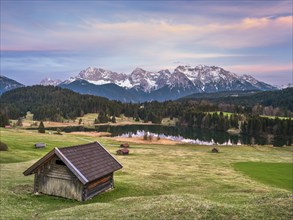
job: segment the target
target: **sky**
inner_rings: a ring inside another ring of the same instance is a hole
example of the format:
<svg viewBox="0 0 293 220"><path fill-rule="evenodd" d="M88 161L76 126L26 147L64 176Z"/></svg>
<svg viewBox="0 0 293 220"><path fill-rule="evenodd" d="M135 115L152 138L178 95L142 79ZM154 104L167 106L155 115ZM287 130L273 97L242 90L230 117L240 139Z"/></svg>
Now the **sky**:
<svg viewBox="0 0 293 220"><path fill-rule="evenodd" d="M158 71L162 69L168 69L172 72L178 65L187 65L196 66L200 64L205 65L219 66L238 75L249 74L257 79L273 85L281 85L292 83L293 78L292 67L292 37L293 4L291 0L255 0L223 1L219 0L191 1L84 1L52 1L1 0L1 74L26 85L36 84L46 77L64 80L76 75L82 70L90 66L102 68L121 73L130 73L137 67L150 71Z"/></svg>

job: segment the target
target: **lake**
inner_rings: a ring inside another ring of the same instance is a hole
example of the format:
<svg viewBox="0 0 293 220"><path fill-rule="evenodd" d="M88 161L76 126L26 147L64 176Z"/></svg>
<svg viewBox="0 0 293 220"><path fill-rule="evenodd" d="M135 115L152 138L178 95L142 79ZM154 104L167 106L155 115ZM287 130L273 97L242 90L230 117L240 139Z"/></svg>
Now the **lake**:
<svg viewBox="0 0 293 220"><path fill-rule="evenodd" d="M117 126L103 125L95 126L95 128L89 128L81 126L59 127L60 130L64 132L81 131L88 131L107 132L111 133L111 136L121 136L128 137L129 135L134 136L140 136L142 137L145 132L149 132L156 138L158 135L162 138L177 140L188 143L200 144L207 145L215 144L224 145L236 145L242 144L249 145L251 144L266 145L270 144L276 146L283 146L288 144L292 142L292 137L276 136L271 135L266 137L260 136L255 136L241 135L230 134L226 132L217 131L206 129L201 129L181 126L181 127L176 126L150 125L125 125ZM52 127L50 128L46 128L46 130L56 130L56 127Z"/></svg>
<svg viewBox="0 0 293 220"><path fill-rule="evenodd" d="M104 125L102 126L96 126L96 131L103 132L110 132L114 136L140 136L142 137L145 132L149 132L156 138L158 135L162 138L177 140L188 143L201 144L207 145L210 144L234 145L245 144L253 144L264 145L271 144L275 146L282 146L287 144L289 140L289 137L277 137L279 136L271 137L262 137L258 136L254 137L245 135L233 135L226 132L216 131L205 129L201 129L189 127L179 127L156 125L134 125L114 126Z"/></svg>

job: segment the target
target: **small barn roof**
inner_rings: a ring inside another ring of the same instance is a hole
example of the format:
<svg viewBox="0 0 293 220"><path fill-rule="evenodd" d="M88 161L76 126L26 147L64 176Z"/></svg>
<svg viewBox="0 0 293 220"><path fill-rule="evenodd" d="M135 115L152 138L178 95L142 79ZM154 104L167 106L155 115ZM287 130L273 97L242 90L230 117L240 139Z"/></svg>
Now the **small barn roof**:
<svg viewBox="0 0 293 220"><path fill-rule="evenodd" d="M83 184L85 184L99 178L111 173L122 168L122 166L102 145L97 142L62 148L55 148L34 164L26 170L23 174L26 175L30 175L36 172L38 168L44 164L56 154L77 177Z"/></svg>
<svg viewBox="0 0 293 220"><path fill-rule="evenodd" d="M125 153L129 153L129 150L127 148L123 148L116 151L117 152L119 151Z"/></svg>
<svg viewBox="0 0 293 220"><path fill-rule="evenodd" d="M47 144L43 143L39 142L41 143L37 143L36 142L35 147L45 147L46 145Z"/></svg>
<svg viewBox="0 0 293 220"><path fill-rule="evenodd" d="M129 144L127 143L124 143L120 144L120 147L129 147Z"/></svg>

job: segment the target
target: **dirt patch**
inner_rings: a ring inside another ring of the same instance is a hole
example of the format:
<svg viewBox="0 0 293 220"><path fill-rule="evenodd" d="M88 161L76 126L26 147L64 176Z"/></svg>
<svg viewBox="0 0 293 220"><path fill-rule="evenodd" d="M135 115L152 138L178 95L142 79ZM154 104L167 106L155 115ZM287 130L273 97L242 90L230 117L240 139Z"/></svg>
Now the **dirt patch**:
<svg viewBox="0 0 293 220"><path fill-rule="evenodd" d="M181 142L169 140L168 139L164 139L156 140L154 137L154 139L150 141L151 140L143 140L143 138L141 137L134 137L130 138L126 137L112 137L110 138L117 141L126 142L142 144L153 144L170 145L175 145L180 143Z"/></svg>
<svg viewBox="0 0 293 220"><path fill-rule="evenodd" d="M27 185L20 185L14 186L11 190L14 192L12 193L18 194L22 194L33 193L33 186L31 185L25 184Z"/></svg>
<svg viewBox="0 0 293 220"><path fill-rule="evenodd" d="M25 127L30 127L31 125L31 123L27 122L23 122L22 126Z"/></svg>
<svg viewBox="0 0 293 220"><path fill-rule="evenodd" d="M70 132L70 134L75 134L87 136L94 137L107 137L111 136L111 133L107 132Z"/></svg>
<svg viewBox="0 0 293 220"><path fill-rule="evenodd" d="M114 126L129 125L156 125L158 124L154 124L150 122L145 123L143 122L138 122L124 121L120 121L119 123L119 121L115 123L107 122L109 123L105 123L93 124L96 126L102 126L107 125Z"/></svg>
<svg viewBox="0 0 293 220"><path fill-rule="evenodd" d="M73 126L77 126L80 125L76 122L63 123L61 122L54 122L46 121L44 122L43 122L45 127L62 127Z"/></svg>

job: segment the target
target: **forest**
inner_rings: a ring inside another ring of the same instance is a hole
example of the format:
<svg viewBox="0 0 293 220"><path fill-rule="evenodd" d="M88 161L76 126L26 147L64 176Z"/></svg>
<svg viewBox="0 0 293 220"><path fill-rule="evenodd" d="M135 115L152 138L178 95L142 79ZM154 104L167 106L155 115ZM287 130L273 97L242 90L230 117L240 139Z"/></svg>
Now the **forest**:
<svg viewBox="0 0 293 220"><path fill-rule="evenodd" d="M97 118L94 123L105 123L109 121L115 122L115 118L122 114L128 117L132 117L137 121L141 120L145 122L151 121L153 123L160 124L163 118L178 118L177 124L180 125L224 131L231 129L240 129L242 133L249 134L270 134L292 136L292 130L293 124L291 119L292 115L292 100L293 88L278 91L274 91L255 93L245 96L235 97L219 97L216 100L209 95L200 95L201 98L195 99L193 98L176 101L133 103L124 103L117 101L112 101L105 98L89 95L82 95L69 90L51 86L30 86L16 89L2 94L0 102L1 106L0 123L2 127L9 124L9 119L17 119L25 116L29 110L34 116L34 120L44 120L57 121L61 122L65 120L74 119L88 113L97 113ZM289 117L285 119L279 119L280 116ZM223 114L223 112L233 113L228 115ZM262 116L276 116L271 118Z"/></svg>
<svg viewBox="0 0 293 220"><path fill-rule="evenodd" d="M213 103L217 104L222 103L238 105L246 106L251 108L256 105L267 106L278 108L286 109L292 112L293 110L293 88L287 88L282 90L264 91L236 91L238 92L233 91L213 93L202 93L190 95L185 97L181 99L182 101L187 100L208 100Z"/></svg>

